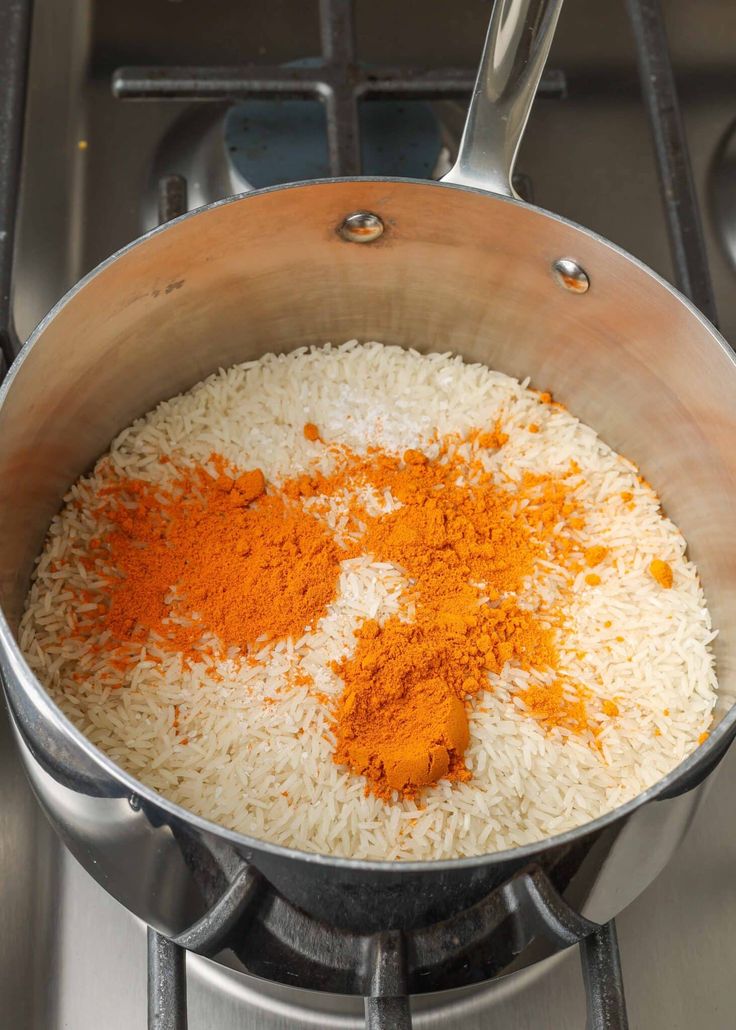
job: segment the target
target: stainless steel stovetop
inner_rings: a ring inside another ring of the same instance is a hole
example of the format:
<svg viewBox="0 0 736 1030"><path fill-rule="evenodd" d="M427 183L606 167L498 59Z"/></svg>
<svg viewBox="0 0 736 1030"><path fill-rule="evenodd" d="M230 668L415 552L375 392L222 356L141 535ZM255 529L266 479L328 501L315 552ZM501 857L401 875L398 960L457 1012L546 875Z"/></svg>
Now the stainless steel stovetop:
<svg viewBox="0 0 736 1030"><path fill-rule="evenodd" d="M191 105L180 103L121 103L110 95L110 75L119 64L234 64L244 60L292 61L319 51L316 19L300 0L210 0L206 5L189 0L36 0L33 28L21 201L16 241L13 314L21 338L70 285L90 267L148 227L155 169ZM56 840L32 800L3 720L0 724L0 1030L133 1030L146 1024L146 930L87 876ZM522 151L519 168L532 180L535 201L600 231L669 277L671 269L651 150L623 4L568 0L549 66L564 71L569 87L568 99L539 102ZM646 1030L726 1030L733 1027L736 998L736 821L733 817L736 752L727 757L682 849L658 881L617 919L631 1026ZM712 186L719 145L736 119L736 7L731 0L704 0L695 8L686 0L668 0L666 11L706 229L721 325L727 337L736 341L736 271L722 252ZM577 1029L584 1025L585 1006L576 948L553 961L479 991L425 998L414 1007L416 1027ZM260 983L200 958L188 959L190 1030L291 1030L303 1027L363 1027L361 1001L300 993ZM364 60L468 66L477 61L489 7L487 0L401 0L358 0L358 38ZM724 188L736 198L736 176L726 168Z"/></svg>

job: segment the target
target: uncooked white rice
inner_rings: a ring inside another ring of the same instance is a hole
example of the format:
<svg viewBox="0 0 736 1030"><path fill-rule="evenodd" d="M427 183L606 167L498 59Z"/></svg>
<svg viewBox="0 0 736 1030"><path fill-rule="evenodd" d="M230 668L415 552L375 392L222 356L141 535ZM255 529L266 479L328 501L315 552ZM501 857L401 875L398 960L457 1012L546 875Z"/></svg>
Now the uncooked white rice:
<svg viewBox="0 0 736 1030"><path fill-rule="evenodd" d="M422 356L413 351L353 341L340 347L300 350L221 370L183 395L164 402L114 439L109 456L119 472L156 482L167 474L158 457L176 455L177 463L201 463L215 450L240 469L260 467L273 483L309 469L315 446L303 437L304 422L315 422L324 438L361 452L371 443L392 451L428 447L431 437L491 425L501 413L509 440L503 449L504 471L560 472L575 460L585 476L586 535L611 550L600 585L591 588L582 572L575 581L566 639L558 644L565 670L597 697L615 698L620 712L601 732L599 751L564 729L549 730L530 717L517 695L537 674L508 666L470 706L471 740L465 758L473 779L464 784L441 781L414 800L383 801L364 792L364 780L334 764L330 711L307 685L294 685L288 674L298 662L324 696L337 697L343 686L328 664L354 647L353 630L365 616L380 619L397 610L404 582L397 569L363 558L344 562L336 601L311 633L264 649L260 666L221 660L219 683L196 663L184 675L179 657L163 650L140 661L122 690L104 686L106 658L70 636L77 592L105 586L79 560L96 528L85 507L103 481L94 472L70 489L65 507L54 520L35 573L21 627L21 645L31 666L67 715L99 747L141 781L199 815L258 838L311 851L371 859L435 859L479 854L529 843L587 822L642 792L684 759L710 724L717 689L710 644L714 635L695 567L685 556L685 540L660 510L657 497L630 462L613 452L590 428L515 380L449 354ZM647 570L653 557L669 561L674 573L674 588L662 591ZM624 490L634 495L631 505L620 500Z"/></svg>

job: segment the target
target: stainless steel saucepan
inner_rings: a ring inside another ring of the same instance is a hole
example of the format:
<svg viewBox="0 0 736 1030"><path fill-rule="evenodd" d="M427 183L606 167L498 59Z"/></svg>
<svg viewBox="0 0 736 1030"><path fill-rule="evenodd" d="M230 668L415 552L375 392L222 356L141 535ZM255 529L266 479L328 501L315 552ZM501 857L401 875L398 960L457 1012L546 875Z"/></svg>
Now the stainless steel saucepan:
<svg viewBox="0 0 736 1030"><path fill-rule="evenodd" d="M613 917L651 882L675 850L698 804L700 786L736 733L736 572L736 365L723 339L692 305L646 266L595 234L515 198L510 183L514 159L551 40L562 0L497 0L457 164L441 183L391 179L326 180L261 190L190 213L122 249L73 288L35 330L7 378L0 396L0 656L9 706L29 778L52 823L81 863L116 898L148 923L191 948L211 953L234 940L253 971L316 987L308 971L259 965L259 941L274 930L275 913L290 904L285 936L316 919L347 929L350 939L397 929L412 937L408 987L420 993L433 960L422 928L476 904L475 915L453 939L458 966L440 981L446 986L526 965ZM216 368L309 344L355 337L432 351L451 350L549 389L616 449L638 461L661 494L665 508L687 537L720 632L716 649L723 707L710 739L674 772L640 797L574 832L508 852L459 860L408 863L355 861L299 852L225 830L178 807L122 771L69 724L22 658L15 634L35 555L68 486L96 460L119 430L163 399L188 388ZM465 961L471 944L483 938L482 962Z"/></svg>

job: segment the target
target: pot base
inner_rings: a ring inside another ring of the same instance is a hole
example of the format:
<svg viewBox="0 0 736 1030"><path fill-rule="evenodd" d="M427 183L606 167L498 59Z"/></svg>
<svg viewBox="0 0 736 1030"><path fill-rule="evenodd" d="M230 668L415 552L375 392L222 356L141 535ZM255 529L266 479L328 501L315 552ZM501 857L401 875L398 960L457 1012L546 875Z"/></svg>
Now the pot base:
<svg viewBox="0 0 736 1030"><path fill-rule="evenodd" d="M224 1012L232 1008L244 1022L237 1024L248 1030L265 1030L273 1025L281 1030L305 1030L312 1027L333 1030L361 1030L365 1027L363 998L292 988L257 978L225 965L223 957L218 963L195 955L187 955L187 966L190 1007L196 1013L197 1002L192 1003L200 994L210 997L215 994ZM569 949L535 965L487 984L411 997L413 1028L431 1027L444 1030L488 1025L491 1014L541 979L551 975L564 963L565 972L573 978L580 976L576 949Z"/></svg>

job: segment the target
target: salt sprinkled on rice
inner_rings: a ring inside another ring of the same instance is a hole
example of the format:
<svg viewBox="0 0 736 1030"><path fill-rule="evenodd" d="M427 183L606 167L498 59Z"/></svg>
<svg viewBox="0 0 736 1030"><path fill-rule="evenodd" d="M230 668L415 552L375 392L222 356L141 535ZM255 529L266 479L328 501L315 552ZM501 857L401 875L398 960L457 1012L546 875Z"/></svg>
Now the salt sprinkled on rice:
<svg viewBox="0 0 736 1030"><path fill-rule="evenodd" d="M104 579L81 561L97 528L89 506L103 482L99 468L71 488L39 559L21 626L20 643L32 668L67 715L93 743L139 780L192 811L239 832L303 850L368 859L437 859L481 854L529 843L574 828L629 800L663 777L693 750L710 723L717 689L710 644L715 636L694 565L686 557L684 540L634 466L599 440L595 431L515 380L449 354L423 356L414 351L352 341L340 347L304 349L221 370L179 397L164 402L115 438L109 454L113 469L126 477L164 483L167 471L159 459L175 457L179 468L205 463L213 451L241 470L259 467L274 484L314 468L316 444L304 437L304 423L315 423L324 439L362 453L371 445L395 452L428 446L433 439L503 422L503 470L510 475L559 473L576 461L586 482L576 496L585 507L584 537L607 548L611 559L595 569L601 583L590 586L584 570L574 580L564 636L556 643L567 672L595 698L614 698L618 713L604 724L594 748L563 728L548 728L530 716L519 696L539 675L508 664L470 704L469 783L437 782L414 800L385 801L365 791L365 780L335 764L330 700L339 697L343 685L330 666L355 648L354 630L366 618L382 620L399 611L404 579L397 569L366 556L343 561L336 599L319 623L297 640L264 646L255 665L223 657L210 675L211 662L192 662L183 673L180 657L150 645L120 690L103 685L110 671L103 647L94 652L71 634L80 591L104 590ZM675 575L672 589L663 590L650 573L652 559L666 561ZM339 534L341 514L336 507L328 516ZM313 687L290 674L298 663Z"/></svg>

